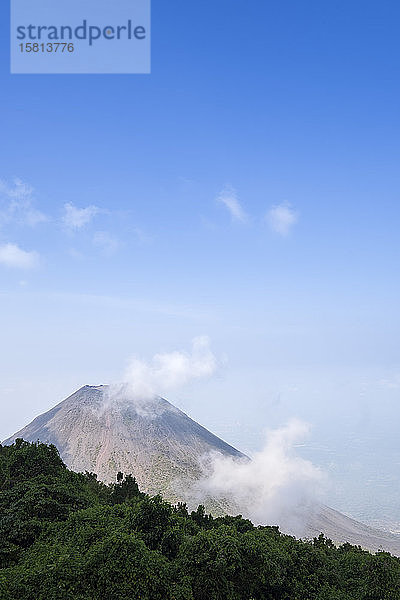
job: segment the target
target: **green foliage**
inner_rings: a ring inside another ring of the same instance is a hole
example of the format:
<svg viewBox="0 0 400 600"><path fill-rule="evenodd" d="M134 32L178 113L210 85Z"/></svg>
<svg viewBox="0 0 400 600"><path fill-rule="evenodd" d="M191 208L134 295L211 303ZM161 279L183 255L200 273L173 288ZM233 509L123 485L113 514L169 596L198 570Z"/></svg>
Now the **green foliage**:
<svg viewBox="0 0 400 600"><path fill-rule="evenodd" d="M117 475L117 484L112 485L111 502L115 504L119 504L125 502L130 499L141 496L138 485L135 479L132 475L128 475L124 478L122 473L120 471Z"/></svg>
<svg viewBox="0 0 400 600"><path fill-rule="evenodd" d="M140 492L134 477L119 473L115 484L106 487L93 473L77 474L68 470L62 462L55 447L18 441L11 447L0 447L0 600L174 600L400 600L400 559L383 552L374 555L347 543L338 548L322 535L307 543L280 533L276 526L256 527L242 516L214 518L206 513L203 506L189 514L185 503L172 506L159 496L150 497Z"/></svg>

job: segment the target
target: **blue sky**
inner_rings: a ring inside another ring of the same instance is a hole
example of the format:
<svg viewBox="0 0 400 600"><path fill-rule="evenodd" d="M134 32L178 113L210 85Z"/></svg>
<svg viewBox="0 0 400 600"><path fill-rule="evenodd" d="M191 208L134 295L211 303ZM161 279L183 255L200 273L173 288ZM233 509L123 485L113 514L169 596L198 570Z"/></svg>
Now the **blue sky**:
<svg viewBox="0 0 400 600"><path fill-rule="evenodd" d="M207 426L244 449L257 447L263 428L278 425L295 415L314 424L313 444L325 440L336 451L348 428L348 440L367 439L370 433L390 442L381 461L389 460L396 447L393 420L397 420L400 383L399 330L399 152L400 52L398 38L399 6L397 2L241 2L163 3L153 0L151 76L9 75L8 8L1 4L0 144L0 347L2 415L1 439L79 387L118 379L132 353L149 359L154 353L189 348L192 338L207 334L224 367L209 381L197 382L170 398ZM354 468L353 476L365 481L365 470ZM339 465L324 461L334 472Z"/></svg>

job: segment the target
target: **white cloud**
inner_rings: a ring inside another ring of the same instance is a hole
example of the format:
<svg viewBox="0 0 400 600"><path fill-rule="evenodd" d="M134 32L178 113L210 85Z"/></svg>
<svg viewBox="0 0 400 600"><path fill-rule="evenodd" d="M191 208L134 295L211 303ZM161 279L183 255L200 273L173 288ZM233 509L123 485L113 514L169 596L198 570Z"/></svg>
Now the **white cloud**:
<svg viewBox="0 0 400 600"><path fill-rule="evenodd" d="M156 395L163 395L171 390L179 388L193 380L211 376L217 368L217 360L210 348L208 337L203 336L193 339L191 352L176 351L169 353L155 355L150 363L134 358L130 361L125 378L130 388L132 397L140 400L150 398Z"/></svg>
<svg viewBox="0 0 400 600"><path fill-rule="evenodd" d="M0 264L7 267L23 269L30 269L36 267L39 262L39 256L37 252L31 251L26 251L14 244L9 243L4 245L0 246Z"/></svg>
<svg viewBox="0 0 400 600"><path fill-rule="evenodd" d="M248 220L248 216L243 209L237 197L236 191L232 188L226 186L217 197L217 201L222 203L228 210L231 216L232 220L244 223Z"/></svg>
<svg viewBox="0 0 400 600"><path fill-rule="evenodd" d="M119 249L120 243L118 239L114 237L106 231L99 231L94 234L93 240L93 244L101 249L106 256L110 256L114 254Z"/></svg>
<svg viewBox="0 0 400 600"><path fill-rule="evenodd" d="M266 220L273 231L283 236L287 236L298 220L298 215L288 202L273 206L266 215Z"/></svg>
<svg viewBox="0 0 400 600"><path fill-rule="evenodd" d="M15 179L12 187L0 180L0 224L8 224L14 222L33 227L39 223L47 221L48 217L33 206L34 200L34 192L33 188L19 179Z"/></svg>
<svg viewBox="0 0 400 600"><path fill-rule="evenodd" d="M257 524L279 524L283 529L303 536L305 521L310 510L318 499L325 482L324 474L309 461L297 456L295 452L296 444L307 436L310 427L300 420L292 420L285 426L269 433L264 448L255 454L250 461L217 454L211 457L210 473L196 487L195 494L205 495L217 499L229 498L237 506L237 510Z"/></svg>
<svg viewBox="0 0 400 600"><path fill-rule="evenodd" d="M99 208L93 205L88 206L84 208L79 208L75 206L71 203L66 203L64 206L64 212L63 221L66 227L70 229L80 229L91 222L94 217L100 212Z"/></svg>

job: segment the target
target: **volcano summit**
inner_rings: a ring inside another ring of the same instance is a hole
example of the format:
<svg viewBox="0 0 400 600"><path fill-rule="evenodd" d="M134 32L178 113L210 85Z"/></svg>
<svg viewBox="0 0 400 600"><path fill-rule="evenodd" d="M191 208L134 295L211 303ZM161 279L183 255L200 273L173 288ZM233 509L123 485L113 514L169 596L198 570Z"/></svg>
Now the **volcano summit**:
<svg viewBox="0 0 400 600"><path fill-rule="evenodd" d="M37 417L28 425L3 443L10 444L17 438L54 444L68 467L75 471L88 471L96 473L100 479L106 482L115 481L116 472L131 473L135 476L142 491L152 494L160 493L171 502L182 500L183 491L202 476L203 458L213 452L245 459L243 454L194 421L179 409L160 397L140 402L131 400L127 388L108 386L85 386L47 412Z"/></svg>

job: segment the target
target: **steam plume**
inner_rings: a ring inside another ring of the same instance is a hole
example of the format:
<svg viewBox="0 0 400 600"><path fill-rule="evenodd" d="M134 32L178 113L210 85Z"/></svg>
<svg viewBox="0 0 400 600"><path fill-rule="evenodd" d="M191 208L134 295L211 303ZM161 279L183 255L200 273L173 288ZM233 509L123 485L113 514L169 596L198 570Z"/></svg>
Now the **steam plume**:
<svg viewBox="0 0 400 600"><path fill-rule="evenodd" d="M169 353L155 355L150 363L132 357L125 375L125 379L129 386L132 395L137 398L145 399L164 394L172 390L179 388L193 380L211 376L217 368L217 360L210 348L208 337L204 336L193 339L191 352L176 351Z"/></svg>
<svg viewBox="0 0 400 600"><path fill-rule="evenodd" d="M217 358L210 349L210 343L207 335L193 338L191 352L175 351L170 353L156 354L150 362L134 357L130 360L124 376L124 383L116 383L112 385L105 391L101 411L106 410L116 403L133 403L137 412L143 416L151 418L156 416L163 411L163 406L153 402L155 398L168 395L168 393L185 385L194 380L209 377L216 371L218 364Z"/></svg>
<svg viewBox="0 0 400 600"><path fill-rule="evenodd" d="M264 448L255 454L250 461L236 459L217 454L212 457L210 474L201 481L198 487L198 491L210 497L229 500L234 503L242 514L257 524L279 524L282 529L297 535L303 535L306 515L315 503L320 493L324 479L322 472L309 461L297 456L294 449L296 443L303 439L309 433L309 426L302 421L292 420L287 425L268 434Z"/></svg>

